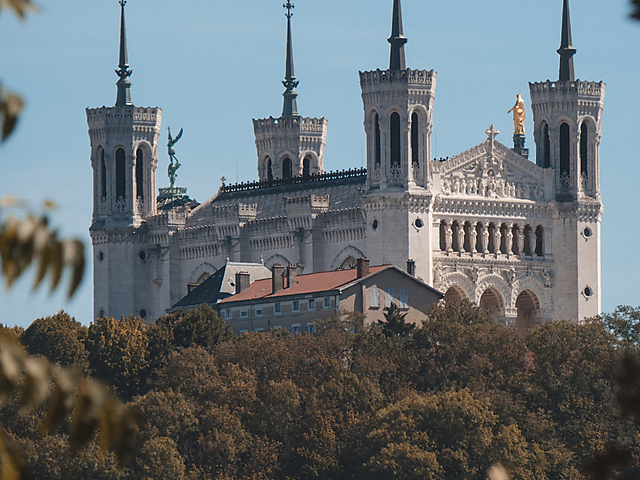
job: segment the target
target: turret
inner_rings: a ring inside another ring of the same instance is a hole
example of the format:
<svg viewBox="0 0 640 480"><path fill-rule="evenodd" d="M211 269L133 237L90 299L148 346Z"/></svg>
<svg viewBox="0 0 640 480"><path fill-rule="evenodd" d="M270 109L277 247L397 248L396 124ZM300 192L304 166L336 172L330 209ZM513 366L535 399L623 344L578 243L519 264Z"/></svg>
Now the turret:
<svg viewBox="0 0 640 480"><path fill-rule="evenodd" d="M406 69L404 46L408 41L403 34L401 5L400 0L394 0L393 10L392 33L388 41L391 45L389 69L360 72L360 81L364 111L364 126L367 138L367 165L368 173L367 184L369 188L386 188L392 186L408 189L414 186L429 187L429 178L430 140L433 127L432 110L435 93L436 73L432 71Z"/></svg>
<svg viewBox="0 0 640 480"><path fill-rule="evenodd" d="M316 175L324 172L323 164L324 150L326 142L327 120L323 118L304 118L299 115L297 107L297 94L296 89L300 82L295 78L293 51L292 26L291 21L294 5L288 1L283 5L286 10L287 26L286 52L283 109L281 117L253 120L256 146L258 158L258 174L260 181L270 181L276 179L285 179L295 177Z"/></svg>

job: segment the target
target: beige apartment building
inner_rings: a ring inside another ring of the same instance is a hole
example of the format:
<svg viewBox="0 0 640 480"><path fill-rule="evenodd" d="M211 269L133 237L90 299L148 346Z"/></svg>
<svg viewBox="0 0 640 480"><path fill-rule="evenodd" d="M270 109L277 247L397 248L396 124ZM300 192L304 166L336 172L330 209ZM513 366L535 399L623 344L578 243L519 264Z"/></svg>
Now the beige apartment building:
<svg viewBox="0 0 640 480"><path fill-rule="evenodd" d="M286 329L294 334L314 332L318 320L327 318L340 311L365 313L367 323L374 323L384 318L384 309L395 303L407 314L406 319L414 324L422 322L432 305L444 298L442 294L412 275L392 265L369 266L369 260L362 258L357 260L357 268L353 269L298 275L296 266L285 268L279 265L273 266L271 278L251 282L250 273L238 272L236 279L237 294L219 301L216 307L221 315L237 334L253 331L267 331L271 329ZM408 261L409 272L413 267L413 261Z"/></svg>

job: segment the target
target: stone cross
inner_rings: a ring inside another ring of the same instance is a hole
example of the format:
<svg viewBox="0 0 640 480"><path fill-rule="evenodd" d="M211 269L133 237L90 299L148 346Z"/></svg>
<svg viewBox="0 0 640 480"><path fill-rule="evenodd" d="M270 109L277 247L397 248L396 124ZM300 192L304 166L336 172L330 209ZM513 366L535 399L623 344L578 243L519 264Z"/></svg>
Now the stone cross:
<svg viewBox="0 0 640 480"><path fill-rule="evenodd" d="M488 139L490 142L491 146L493 146L495 139L495 138L500 132L496 129L494 125L491 125L487 131L485 132L488 137Z"/></svg>

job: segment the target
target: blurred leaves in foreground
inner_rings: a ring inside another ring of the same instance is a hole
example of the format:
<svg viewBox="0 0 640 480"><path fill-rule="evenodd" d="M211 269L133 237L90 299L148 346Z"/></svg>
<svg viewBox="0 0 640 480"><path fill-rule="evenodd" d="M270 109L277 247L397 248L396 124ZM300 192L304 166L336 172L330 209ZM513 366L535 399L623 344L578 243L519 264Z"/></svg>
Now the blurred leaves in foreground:
<svg viewBox="0 0 640 480"><path fill-rule="evenodd" d="M13 335L0 333L0 401L6 402L17 394L20 410L25 414L46 406L46 412L40 432L45 435L54 431L71 414L69 433L69 443L72 454L76 454L91 442L95 435L100 431L100 449L103 453L114 452L120 465L125 465L133 451L133 443L137 429L137 419L132 410L124 406L103 383L85 378L78 369L56 366L43 359L29 356ZM17 447L4 430L0 428L0 480L19 480L23 478L24 462Z"/></svg>
<svg viewBox="0 0 640 480"><path fill-rule="evenodd" d="M71 275L68 295L73 296L82 279L85 265L84 248L83 243L76 239L59 239L55 231L49 230L47 217L28 214L23 220L13 216L9 216L5 219L2 215L4 207L9 206L15 207L22 204L13 197L6 197L0 200L0 258L2 266L2 274L7 286L11 287L14 283L30 265L34 264L36 268L36 277L34 285L34 290L39 287L47 274L51 277L51 291L55 290L59 286L64 268L69 267ZM46 201L45 208L52 208L52 202Z"/></svg>
<svg viewBox="0 0 640 480"><path fill-rule="evenodd" d="M29 0L0 0L0 9L4 9L7 8L13 10L17 14L20 19L23 19L28 11L34 12L38 11L38 7L34 3Z"/></svg>

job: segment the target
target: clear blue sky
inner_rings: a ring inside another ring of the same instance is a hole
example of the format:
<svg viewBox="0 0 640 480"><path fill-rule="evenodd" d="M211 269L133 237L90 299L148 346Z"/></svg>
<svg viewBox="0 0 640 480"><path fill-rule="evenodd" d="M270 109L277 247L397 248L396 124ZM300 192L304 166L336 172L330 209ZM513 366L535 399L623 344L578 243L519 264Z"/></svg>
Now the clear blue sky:
<svg viewBox="0 0 640 480"><path fill-rule="evenodd" d="M186 133L176 148L182 165L177 184L188 187L191 196L202 202L217 192L220 177L242 181L257 179L256 158L251 119L281 114L284 67L285 19L281 0L210 1L129 0L127 14L133 102L139 106L160 106L163 110L163 129L184 127ZM45 198L54 199L61 207L51 220L63 236L81 236L91 259L88 229L91 219L92 183L85 109L115 103L119 12L117 0L41 2L42 11L21 23L8 13L0 14L0 78L4 86L20 92L28 102L15 134L0 149L0 195L11 193L38 205ZM509 146L512 126L508 112L520 92L529 106L528 82L557 79L562 1L403 0L407 62L410 67L438 71L434 111L433 156L453 156L485 140L484 130L492 123L503 132L497 139ZM640 230L632 198L640 173L636 143L638 132L637 110L640 105L640 23L627 19L630 8L628 0L571 0L571 9L577 78L607 83L601 150L601 188L605 205L602 235L603 310L611 311L619 304L639 305L640 256L634 249ZM330 121L324 168L330 170L363 166L365 137L357 71L387 67L392 0L297 0L293 22L299 112L305 116L324 116ZM44 290L31 294L32 271L10 292L0 291L0 323L27 325L36 318L64 309L87 325L92 319L92 266L88 264L82 288L72 301L66 301L62 291L51 296ZM161 147L157 186L166 186L167 151ZM527 111L527 143L535 159L530 110Z"/></svg>

